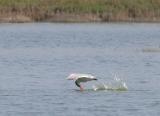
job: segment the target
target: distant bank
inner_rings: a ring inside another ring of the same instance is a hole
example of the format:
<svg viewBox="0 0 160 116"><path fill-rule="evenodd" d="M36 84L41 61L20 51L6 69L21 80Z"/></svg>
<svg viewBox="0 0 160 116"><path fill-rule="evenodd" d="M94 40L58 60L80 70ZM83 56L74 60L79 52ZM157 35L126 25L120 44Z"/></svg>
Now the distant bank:
<svg viewBox="0 0 160 116"><path fill-rule="evenodd" d="M160 0L0 0L0 22L18 22L16 23L23 22L160 22Z"/></svg>

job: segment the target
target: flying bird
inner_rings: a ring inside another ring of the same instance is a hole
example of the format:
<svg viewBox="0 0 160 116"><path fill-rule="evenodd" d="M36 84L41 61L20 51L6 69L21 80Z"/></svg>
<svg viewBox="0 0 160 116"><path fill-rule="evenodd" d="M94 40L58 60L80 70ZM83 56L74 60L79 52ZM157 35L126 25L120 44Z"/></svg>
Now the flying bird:
<svg viewBox="0 0 160 116"><path fill-rule="evenodd" d="M80 83L83 82L92 81L93 80L97 80L97 78L89 74L82 74L72 73L74 74L70 74L67 78L69 80L74 80L77 87L78 86L80 89L80 91L83 91L84 89Z"/></svg>

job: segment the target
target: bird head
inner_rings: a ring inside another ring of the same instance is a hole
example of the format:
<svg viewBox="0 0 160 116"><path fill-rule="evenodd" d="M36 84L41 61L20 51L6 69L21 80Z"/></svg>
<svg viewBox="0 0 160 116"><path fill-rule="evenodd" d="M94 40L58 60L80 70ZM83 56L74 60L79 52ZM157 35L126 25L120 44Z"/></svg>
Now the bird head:
<svg viewBox="0 0 160 116"><path fill-rule="evenodd" d="M71 74L67 77L67 80L76 80L77 78L76 74L73 73Z"/></svg>

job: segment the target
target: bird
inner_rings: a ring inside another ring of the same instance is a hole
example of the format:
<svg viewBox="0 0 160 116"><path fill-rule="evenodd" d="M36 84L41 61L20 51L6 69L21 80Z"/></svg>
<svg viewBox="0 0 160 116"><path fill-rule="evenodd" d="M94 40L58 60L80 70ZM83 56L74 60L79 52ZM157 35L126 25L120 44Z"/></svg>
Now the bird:
<svg viewBox="0 0 160 116"><path fill-rule="evenodd" d="M80 83L82 82L86 82L94 80L98 80L95 76L88 74L87 74L74 73L70 74L67 78L67 80L74 80L76 85L76 86L80 88L80 91L83 91L84 89Z"/></svg>

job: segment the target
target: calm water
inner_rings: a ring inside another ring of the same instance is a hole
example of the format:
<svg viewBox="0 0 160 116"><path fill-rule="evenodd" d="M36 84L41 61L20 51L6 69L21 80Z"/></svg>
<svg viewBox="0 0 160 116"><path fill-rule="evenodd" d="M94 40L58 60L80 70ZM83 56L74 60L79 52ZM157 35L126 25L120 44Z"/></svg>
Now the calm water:
<svg viewBox="0 0 160 116"><path fill-rule="evenodd" d="M80 24L68 24L37 23L33 24L0 24L0 115L3 116L160 116L160 52L144 52L143 49L154 48L159 49L160 43L160 24ZM116 75L127 84L128 90L126 91L106 90L96 91L92 90L92 85L98 82L89 82L84 84L86 90L82 92L79 92L73 81L66 80L66 77L72 72L81 73L89 73L94 75L99 78L99 82L109 83L112 82L115 74Z"/></svg>

